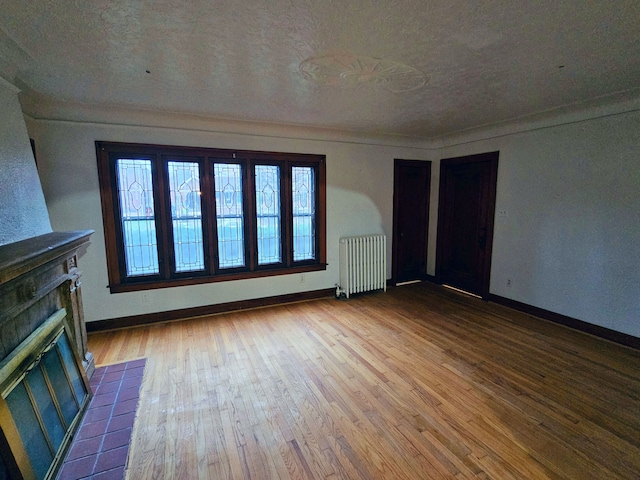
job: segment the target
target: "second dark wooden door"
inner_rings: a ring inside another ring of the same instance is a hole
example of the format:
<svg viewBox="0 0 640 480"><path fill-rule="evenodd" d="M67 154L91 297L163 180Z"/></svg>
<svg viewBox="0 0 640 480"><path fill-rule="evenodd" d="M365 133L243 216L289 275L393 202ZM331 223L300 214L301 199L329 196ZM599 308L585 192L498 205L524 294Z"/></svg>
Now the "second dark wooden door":
<svg viewBox="0 0 640 480"><path fill-rule="evenodd" d="M431 173L431 162L425 161L396 160L394 166L394 221L393 244L393 276L394 284L414 280L422 280L426 278L427 241L429 204Z"/></svg>
<svg viewBox="0 0 640 480"><path fill-rule="evenodd" d="M442 283L485 297L489 295L489 284L497 176L498 152L441 160L440 171L439 220L438 227L437 262L437 276Z"/></svg>

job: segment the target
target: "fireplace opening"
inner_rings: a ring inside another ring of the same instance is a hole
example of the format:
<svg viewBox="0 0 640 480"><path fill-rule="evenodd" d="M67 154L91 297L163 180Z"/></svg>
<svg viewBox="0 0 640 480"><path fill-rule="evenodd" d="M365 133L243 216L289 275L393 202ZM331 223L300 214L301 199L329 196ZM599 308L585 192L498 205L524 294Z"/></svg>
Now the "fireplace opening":
<svg viewBox="0 0 640 480"><path fill-rule="evenodd" d="M80 360L71 345L64 321L67 314L64 307L52 315L0 363L0 427L2 431L2 458L5 469L5 478L45 479L54 478L90 399L89 385Z"/></svg>

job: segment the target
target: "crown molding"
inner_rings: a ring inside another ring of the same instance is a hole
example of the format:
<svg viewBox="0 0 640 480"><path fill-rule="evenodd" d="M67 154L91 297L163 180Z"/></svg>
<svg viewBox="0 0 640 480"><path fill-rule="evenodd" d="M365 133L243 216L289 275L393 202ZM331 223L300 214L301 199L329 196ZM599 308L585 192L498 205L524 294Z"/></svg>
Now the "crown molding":
<svg viewBox="0 0 640 480"><path fill-rule="evenodd" d="M640 89L634 89L592 99L584 102L567 105L550 110L506 121L453 133L449 135L432 138L430 147L437 150L458 145L483 141L538 130L594 120L600 118L640 111Z"/></svg>
<svg viewBox="0 0 640 480"><path fill-rule="evenodd" d="M445 148L472 143L544 129L583 122L605 117L640 111L640 89L629 90L579 103L559 107L555 109L489 125L485 125L444 136L424 139L308 126L253 122L212 117L187 113L140 109L116 105L97 105L63 101L40 95L28 89L22 90L0 76L0 84L6 85L15 92L21 92L19 96L24 114L34 121L78 123L205 132L209 133L289 139L415 149L433 153Z"/></svg>
<svg viewBox="0 0 640 480"><path fill-rule="evenodd" d="M155 110L138 109L124 106L98 105L62 101L39 95L33 92L23 92L20 96L23 113L35 121L66 122L149 128L166 128L174 130L203 131L201 132L270 137L316 141L326 141L344 143L429 150L429 141L423 139L345 130L330 129L310 126L252 122L233 119L226 119L186 113Z"/></svg>

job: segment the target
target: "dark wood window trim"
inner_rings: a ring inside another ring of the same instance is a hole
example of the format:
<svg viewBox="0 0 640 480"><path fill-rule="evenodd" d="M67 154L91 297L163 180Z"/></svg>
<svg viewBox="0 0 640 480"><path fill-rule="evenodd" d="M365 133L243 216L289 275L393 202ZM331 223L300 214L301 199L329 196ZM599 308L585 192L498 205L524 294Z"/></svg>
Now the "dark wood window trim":
<svg viewBox="0 0 640 480"><path fill-rule="evenodd" d="M115 293L280 275L326 270L326 173L325 156L319 155L139 144L97 141L96 146L110 292ZM158 273L127 277L115 163L119 158L134 159L147 159L151 162L153 198L154 224L158 246ZM177 273L173 245L171 202L168 188L167 163L172 160L193 162L199 164L204 267L198 271ZM245 262L243 267L219 268L215 193L213 172L215 163L236 163L242 165L242 201L245 221L243 225ZM258 265L255 181L254 165L276 165L280 168L281 242L281 263ZM293 260L293 219L291 171L295 167L312 167L314 173L315 201L315 221L313 225L315 236L313 259L298 261Z"/></svg>

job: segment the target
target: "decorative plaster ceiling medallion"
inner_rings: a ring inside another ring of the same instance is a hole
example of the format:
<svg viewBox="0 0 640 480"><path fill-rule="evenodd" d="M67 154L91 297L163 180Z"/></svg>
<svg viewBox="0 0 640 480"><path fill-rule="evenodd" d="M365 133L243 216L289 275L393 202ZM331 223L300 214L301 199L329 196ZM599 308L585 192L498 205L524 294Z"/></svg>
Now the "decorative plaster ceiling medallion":
<svg viewBox="0 0 640 480"><path fill-rule="evenodd" d="M375 87L380 87L395 93L414 90L426 85L426 76L414 68L395 61L363 56L358 56L347 53L338 53L308 58L300 64L300 72L306 78L322 85L357 88L363 85L369 85Z"/></svg>

